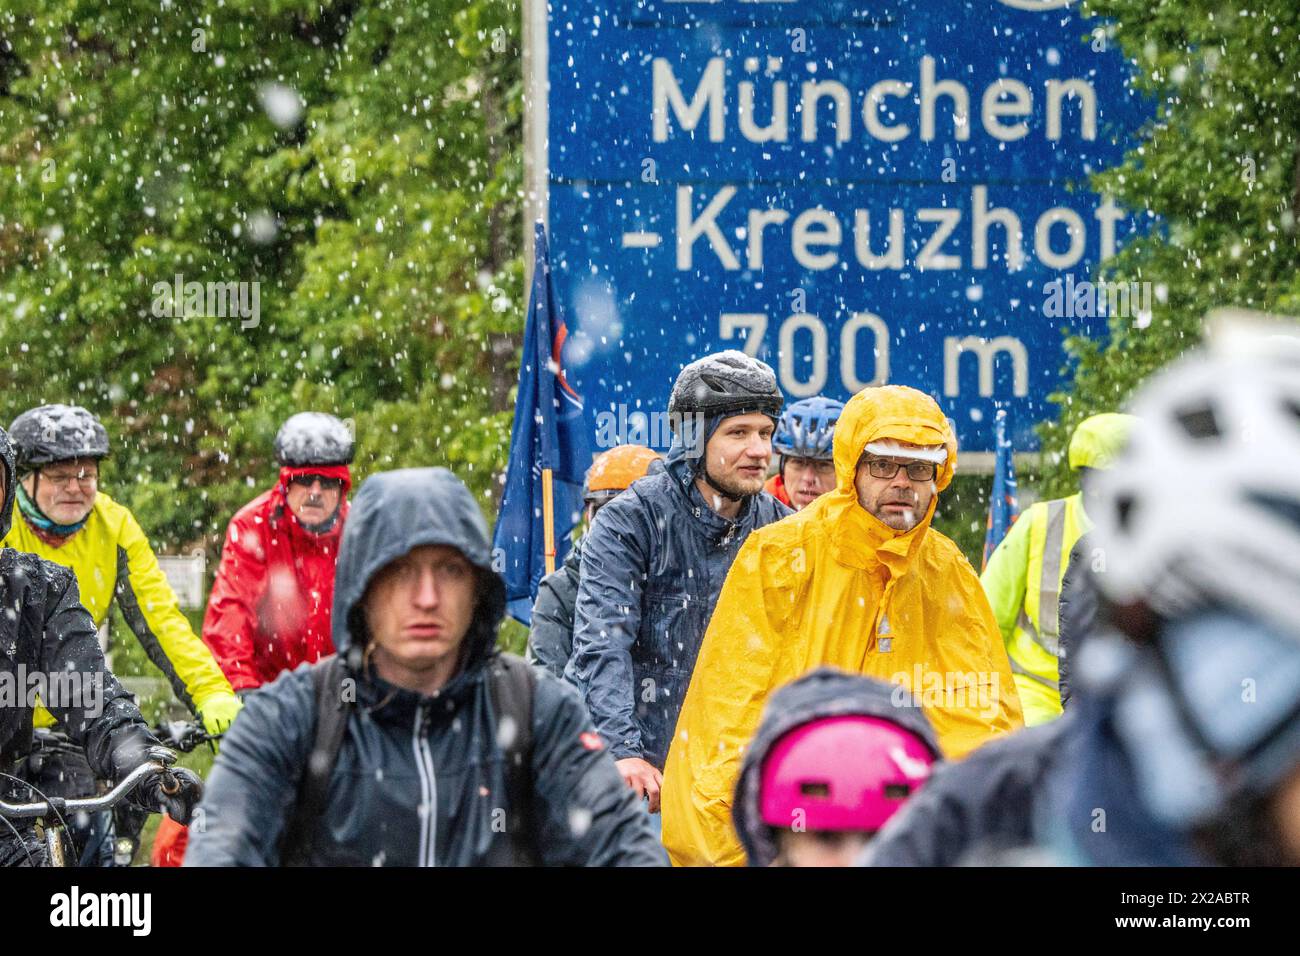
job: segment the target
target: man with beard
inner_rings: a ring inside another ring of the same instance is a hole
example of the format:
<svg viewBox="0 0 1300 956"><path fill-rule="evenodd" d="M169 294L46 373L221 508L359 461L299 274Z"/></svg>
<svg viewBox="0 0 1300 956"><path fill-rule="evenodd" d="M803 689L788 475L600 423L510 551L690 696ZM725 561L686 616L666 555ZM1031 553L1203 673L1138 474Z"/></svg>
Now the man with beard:
<svg viewBox="0 0 1300 956"><path fill-rule="evenodd" d="M730 564L751 532L792 512L762 490L772 452L771 439L783 402L772 368L733 349L699 359L682 369L670 396L669 413L675 433L663 472L642 479L599 511L584 544L576 608L573 650L565 676L582 691L597 728L609 746L624 780L657 814L663 764L701 642Z"/></svg>
<svg viewBox="0 0 1300 956"><path fill-rule="evenodd" d="M731 806L742 759L770 691L814 668L828 666L898 684L898 707L918 701L932 724L945 757L955 758L1023 724L1021 707L1000 632L976 574L956 544L931 527L939 493L950 483L956 466L956 439L936 401L905 385L865 388L847 403L837 423L833 441L837 486L790 518L752 534L733 564L703 643L668 757L663 795L665 847L678 865L742 865L745 857L731 822Z"/></svg>

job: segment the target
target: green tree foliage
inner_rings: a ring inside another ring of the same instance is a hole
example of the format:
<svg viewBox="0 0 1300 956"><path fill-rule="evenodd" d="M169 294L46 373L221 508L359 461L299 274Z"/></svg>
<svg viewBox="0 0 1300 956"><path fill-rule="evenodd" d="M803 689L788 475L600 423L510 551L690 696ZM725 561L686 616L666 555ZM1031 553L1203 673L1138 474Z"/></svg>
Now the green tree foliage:
<svg viewBox="0 0 1300 956"><path fill-rule="evenodd" d="M429 463L449 465L488 503L505 462L523 318L520 202L522 126L518 0L225 0L221 2L18 0L0 11L0 366L5 376L0 421L40 402L82 403L104 417L115 445L104 489L134 508L153 539L171 548L202 540L215 558L226 522L236 508L274 480L271 440L285 416L312 407L355 422L358 477L377 469ZM166 313L155 285L183 281L259 283L260 320Z"/></svg>
<svg viewBox="0 0 1300 956"><path fill-rule="evenodd" d="M1232 4L1211 0L1085 0L1085 11L1110 20L1105 42L1117 43L1135 67L1135 85L1160 104L1157 114L1121 167L1095 176L1093 185L1132 209L1150 209L1161 224L1103 265L1104 279L1151 283L1156 295L1150 323L1114 316L1106 344L1073 337L1067 346L1077 363L1071 385L1053 398L1063 406L1059 420L1042 428L1048 468L1045 494L1062 494L1072 489L1064 452L1074 426L1089 414L1116 409L1142 379L1200 342L1202 316L1214 306L1237 306L1295 314L1300 312L1300 251L1296 228L1300 207L1300 7L1294 0L1267 0Z"/></svg>

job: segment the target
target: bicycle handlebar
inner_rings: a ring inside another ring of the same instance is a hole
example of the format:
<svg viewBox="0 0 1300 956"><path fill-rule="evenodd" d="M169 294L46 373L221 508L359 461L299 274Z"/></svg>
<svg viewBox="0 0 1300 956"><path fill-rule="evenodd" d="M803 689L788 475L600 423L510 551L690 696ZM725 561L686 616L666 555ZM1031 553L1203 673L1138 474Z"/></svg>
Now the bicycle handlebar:
<svg viewBox="0 0 1300 956"><path fill-rule="evenodd" d="M52 798L47 801L11 804L0 799L0 816L12 819L22 819L40 817L52 813L64 814L81 812L94 813L112 809L146 779L157 774L165 774L168 778L172 777L171 771L160 762L148 762L137 767L112 789L100 797L86 798ZM171 784L176 787L178 783L172 778Z"/></svg>
<svg viewBox="0 0 1300 956"><path fill-rule="evenodd" d="M201 724L182 721L170 721L157 724L150 728L159 741L170 748L184 752L191 752L204 743L216 742L222 738L223 734L208 734Z"/></svg>

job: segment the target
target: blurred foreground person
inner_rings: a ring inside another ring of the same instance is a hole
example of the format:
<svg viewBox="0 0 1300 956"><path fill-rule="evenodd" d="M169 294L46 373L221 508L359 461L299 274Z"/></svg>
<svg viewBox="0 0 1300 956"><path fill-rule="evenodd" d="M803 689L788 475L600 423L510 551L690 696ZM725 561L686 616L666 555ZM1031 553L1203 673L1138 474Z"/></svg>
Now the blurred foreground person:
<svg viewBox="0 0 1300 956"><path fill-rule="evenodd" d="M373 474L359 489L341 545L332 622L337 655L287 673L249 697L246 709L226 738L209 779L203 828L194 828L185 865L355 865L359 866L582 865L663 865L663 851L572 688L494 646L505 611L505 583L492 568L488 532L474 495L446 468L422 468Z"/></svg>
<svg viewBox="0 0 1300 956"><path fill-rule="evenodd" d="M61 780L72 796L93 796L95 778L116 783L146 762L173 763L176 758L150 732L131 696L107 669L91 616L80 602L76 576L64 566L6 546L0 550L0 602L6 610L0 617L0 685L8 687L8 702L0 710L0 800L23 803L44 799L45 785L31 786L27 763L32 754L34 716L37 708L29 689L40 685L47 712L84 754L87 780ZM190 770L176 769L171 790L160 776L144 781L132 797L134 803L148 812L169 811L186 820L202 794L202 782ZM0 830L0 866L38 866L46 862L46 841L36 830L35 820L17 820ZM0 428L0 538L8 531L16 495L16 461L8 434ZM70 789L84 783L86 790Z"/></svg>
<svg viewBox="0 0 1300 956"><path fill-rule="evenodd" d="M879 865L994 861L1024 847L1054 862L1103 866L1300 864L1300 484L1300 333L1269 336L1252 354L1197 353L1154 377L1133 402L1135 422L1128 445L1111 470L1093 476L1097 507L1089 506L1104 564L1092 573L1102 597L1098 620L1079 648L1072 671L1077 700L1060 720L982 749L960 765L944 768L866 852L866 862Z"/></svg>
<svg viewBox="0 0 1300 956"><path fill-rule="evenodd" d="M940 756L937 740L919 704L901 688L829 668L819 668L785 686L772 695L757 734L746 751L737 785L733 813L735 826L751 866L849 866L874 835L926 781Z"/></svg>

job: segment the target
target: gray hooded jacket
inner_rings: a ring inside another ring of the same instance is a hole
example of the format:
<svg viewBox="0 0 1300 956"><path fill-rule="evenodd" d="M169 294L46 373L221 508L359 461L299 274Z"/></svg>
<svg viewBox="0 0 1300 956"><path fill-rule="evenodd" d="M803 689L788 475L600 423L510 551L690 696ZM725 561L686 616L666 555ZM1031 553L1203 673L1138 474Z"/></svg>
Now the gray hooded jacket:
<svg viewBox="0 0 1300 956"><path fill-rule="evenodd" d="M503 822L523 809L509 806L506 769L487 674L505 605L503 580L491 568L489 537L478 505L466 487L445 468L422 468L376 474L356 494L340 548L332 622L334 644L356 680L356 699L329 785L326 811L312 828L310 862L315 865L463 866L519 863ZM664 865L666 858L630 791L626 789L574 691L548 675L538 674L533 703L531 766L532 802L526 826L540 862L550 865ZM314 738L316 699L310 665L304 665L253 693L225 740L212 771L202 809L204 828L192 830L185 865L279 865L282 840ZM361 603L369 582L390 562L423 545L444 545L459 549L480 572L480 599L462 647L462 664L455 677L431 697L394 687L360 664L360 650L368 640Z"/></svg>

